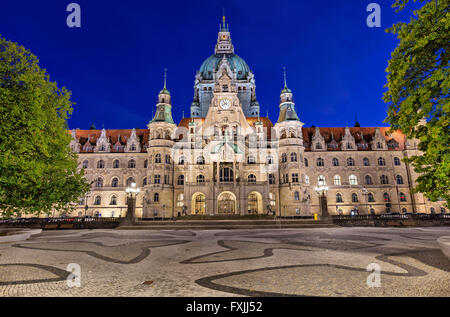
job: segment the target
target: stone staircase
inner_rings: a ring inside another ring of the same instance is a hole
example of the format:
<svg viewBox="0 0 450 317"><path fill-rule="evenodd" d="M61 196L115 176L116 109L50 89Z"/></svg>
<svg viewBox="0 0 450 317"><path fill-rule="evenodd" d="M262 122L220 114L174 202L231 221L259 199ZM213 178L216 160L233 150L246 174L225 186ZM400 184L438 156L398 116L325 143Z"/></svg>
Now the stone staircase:
<svg viewBox="0 0 450 317"><path fill-rule="evenodd" d="M332 223L332 220L322 220L316 221L308 219L306 220L281 220L277 219L275 220L187 220L165 221L153 221L149 220L145 221L139 221L134 225L123 225L116 228L119 230L195 230L238 229L276 229L299 228L315 228L338 227Z"/></svg>

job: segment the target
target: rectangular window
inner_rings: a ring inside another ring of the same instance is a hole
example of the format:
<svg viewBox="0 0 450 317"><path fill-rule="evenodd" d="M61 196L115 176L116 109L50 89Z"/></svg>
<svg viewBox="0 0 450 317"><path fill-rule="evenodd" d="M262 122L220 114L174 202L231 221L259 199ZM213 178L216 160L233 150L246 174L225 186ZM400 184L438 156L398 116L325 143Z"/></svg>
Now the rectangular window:
<svg viewBox="0 0 450 317"><path fill-rule="evenodd" d="M299 181L298 175L297 173L293 173L292 176L292 182L294 183L298 183Z"/></svg>
<svg viewBox="0 0 450 317"><path fill-rule="evenodd" d="M160 175L155 175L154 178L154 184L160 184L161 182Z"/></svg>

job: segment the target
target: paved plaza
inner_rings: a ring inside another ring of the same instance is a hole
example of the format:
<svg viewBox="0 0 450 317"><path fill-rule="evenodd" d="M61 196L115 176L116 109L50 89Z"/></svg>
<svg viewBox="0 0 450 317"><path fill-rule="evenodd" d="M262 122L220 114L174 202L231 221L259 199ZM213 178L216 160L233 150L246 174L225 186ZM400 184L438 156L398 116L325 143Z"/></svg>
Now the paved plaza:
<svg viewBox="0 0 450 317"><path fill-rule="evenodd" d="M0 244L0 296L226 296L450 296L450 261L443 255L436 241L438 237L450 235L450 228L318 228L314 229L171 231L129 230L85 230L47 231L32 237L29 241ZM77 263L81 269L80 287L69 287L66 280L70 273L66 269L70 263ZM374 262L381 268L380 287L368 287L367 278L373 272L367 272L367 266Z"/></svg>

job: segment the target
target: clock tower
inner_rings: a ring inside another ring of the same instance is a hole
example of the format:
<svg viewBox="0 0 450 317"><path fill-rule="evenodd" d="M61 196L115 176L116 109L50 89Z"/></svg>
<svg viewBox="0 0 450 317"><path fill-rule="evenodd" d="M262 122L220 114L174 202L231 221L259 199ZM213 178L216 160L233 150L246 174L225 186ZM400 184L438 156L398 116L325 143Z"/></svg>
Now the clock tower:
<svg viewBox="0 0 450 317"><path fill-rule="evenodd" d="M238 95L237 87L233 78L233 74L228 61L224 56L220 62L214 86L213 95L209 109L205 119L204 132L209 131L215 135L224 137L225 131L228 131L230 138L234 135L242 135L243 132L250 133L252 130L245 117Z"/></svg>

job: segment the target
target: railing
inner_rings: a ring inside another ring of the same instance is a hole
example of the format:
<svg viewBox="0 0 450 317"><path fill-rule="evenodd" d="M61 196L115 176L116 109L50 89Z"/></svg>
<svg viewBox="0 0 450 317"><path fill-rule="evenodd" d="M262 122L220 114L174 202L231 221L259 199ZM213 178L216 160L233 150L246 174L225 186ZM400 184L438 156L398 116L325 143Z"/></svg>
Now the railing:
<svg viewBox="0 0 450 317"><path fill-rule="evenodd" d="M88 228L97 228L114 227L119 225L124 218L102 217L66 217L54 218L48 217L50 218L26 218L4 219L0 219L0 226L7 227L17 227L21 226L30 227L39 227L44 228L51 226L58 228L62 225L68 226L72 225L73 229Z"/></svg>

